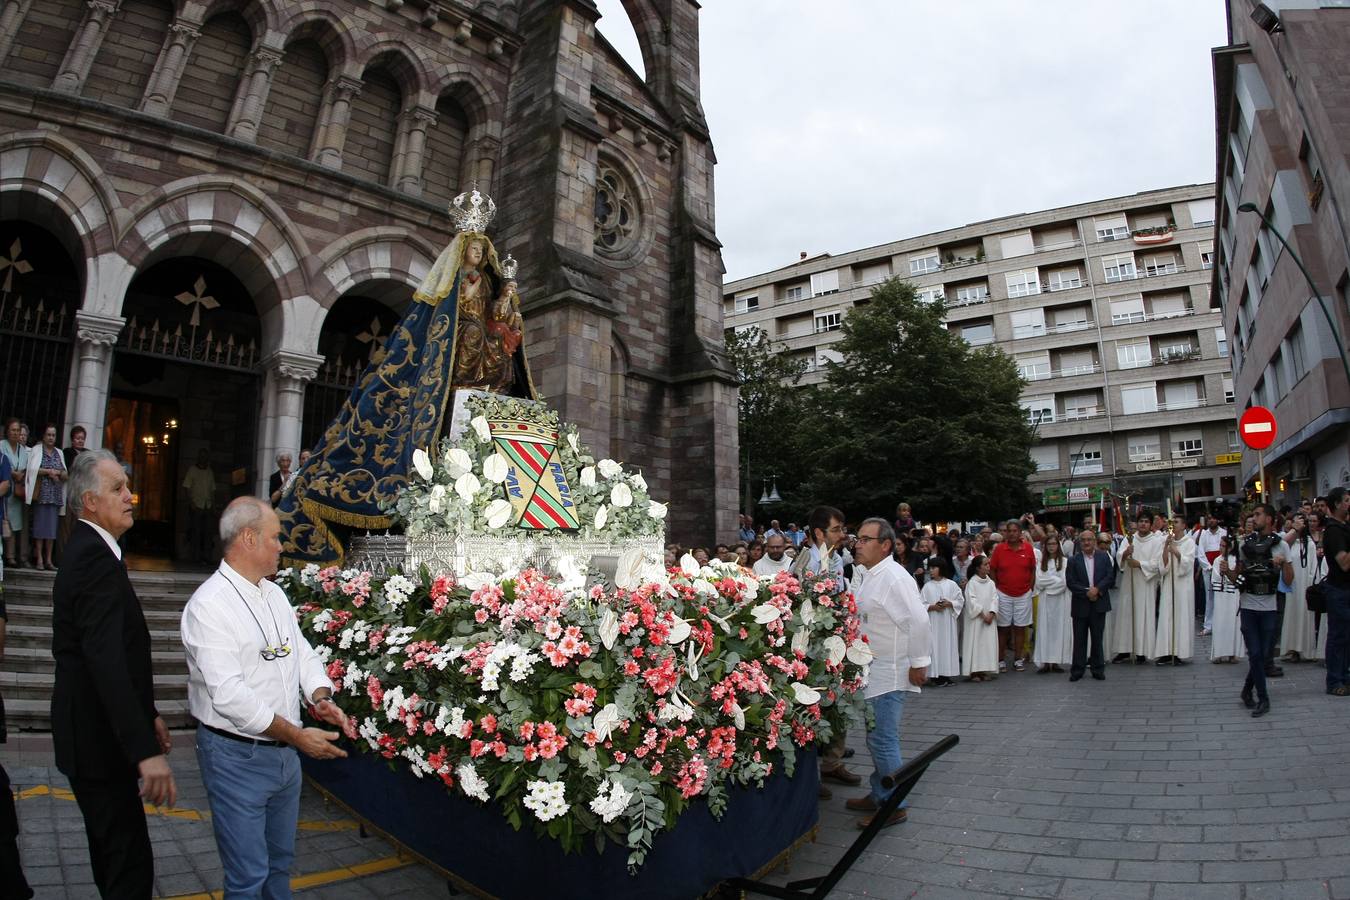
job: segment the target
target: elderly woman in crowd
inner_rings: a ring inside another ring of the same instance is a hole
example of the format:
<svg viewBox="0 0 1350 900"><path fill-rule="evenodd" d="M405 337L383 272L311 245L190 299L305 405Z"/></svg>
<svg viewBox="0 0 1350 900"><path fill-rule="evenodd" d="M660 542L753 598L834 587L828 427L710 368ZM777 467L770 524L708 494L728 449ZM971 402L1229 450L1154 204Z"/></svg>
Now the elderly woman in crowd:
<svg viewBox="0 0 1350 900"><path fill-rule="evenodd" d="M5 421L3 440L0 440L0 452L9 463L12 488L1 502L3 513L3 541L5 561L8 566L21 566L24 496L26 485L26 464L28 449L21 438L21 421L15 417Z"/></svg>
<svg viewBox="0 0 1350 900"><path fill-rule="evenodd" d="M26 475L25 500L32 508L32 536L35 547L35 567L55 571L52 553L58 530L59 518L64 509L67 471L62 451L57 445L57 426L49 422L43 430L41 443L29 450Z"/></svg>

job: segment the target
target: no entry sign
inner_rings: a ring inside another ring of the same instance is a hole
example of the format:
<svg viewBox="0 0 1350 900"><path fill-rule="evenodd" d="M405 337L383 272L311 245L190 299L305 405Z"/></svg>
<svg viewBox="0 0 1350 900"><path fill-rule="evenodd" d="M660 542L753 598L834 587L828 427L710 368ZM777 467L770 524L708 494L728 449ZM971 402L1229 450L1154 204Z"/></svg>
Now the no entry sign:
<svg viewBox="0 0 1350 900"><path fill-rule="evenodd" d="M1243 442L1251 449L1261 451L1270 447L1275 441L1277 434L1277 427L1274 415L1269 409L1259 406L1246 409L1239 422L1239 434Z"/></svg>

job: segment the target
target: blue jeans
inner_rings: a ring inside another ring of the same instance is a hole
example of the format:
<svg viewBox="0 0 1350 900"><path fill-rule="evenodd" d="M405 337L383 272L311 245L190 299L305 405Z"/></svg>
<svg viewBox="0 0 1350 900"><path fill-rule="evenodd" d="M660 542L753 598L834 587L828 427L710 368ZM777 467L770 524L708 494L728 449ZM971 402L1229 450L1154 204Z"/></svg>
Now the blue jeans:
<svg viewBox="0 0 1350 900"><path fill-rule="evenodd" d="M891 792L883 788L880 779L897 771L902 765L900 738L900 730L907 691L897 690L871 698L867 701L873 711L875 723L873 728L868 731L866 741L874 766L874 771L870 779L870 798L879 805L889 797ZM902 802L901 807L907 806L907 802Z"/></svg>
<svg viewBox="0 0 1350 900"><path fill-rule="evenodd" d="M196 737L197 755L212 814L214 833L224 871L224 893L226 900L237 898L290 898L290 870L293 859L301 788L300 764L297 752L291 747L254 746L220 736L200 727Z"/></svg>
<svg viewBox="0 0 1350 900"><path fill-rule="evenodd" d="M1323 627L1327 628L1326 659L1327 670L1326 683L1327 691L1342 686L1350 686L1350 590L1324 582L1324 590L1327 601L1327 611Z"/></svg>
<svg viewBox="0 0 1350 900"><path fill-rule="evenodd" d="M1279 616L1277 611L1259 611L1248 609L1240 609L1241 632L1246 646L1249 664L1249 671L1245 681L1243 692L1248 693L1254 688L1258 700L1268 700L1268 696L1265 669L1279 633Z"/></svg>

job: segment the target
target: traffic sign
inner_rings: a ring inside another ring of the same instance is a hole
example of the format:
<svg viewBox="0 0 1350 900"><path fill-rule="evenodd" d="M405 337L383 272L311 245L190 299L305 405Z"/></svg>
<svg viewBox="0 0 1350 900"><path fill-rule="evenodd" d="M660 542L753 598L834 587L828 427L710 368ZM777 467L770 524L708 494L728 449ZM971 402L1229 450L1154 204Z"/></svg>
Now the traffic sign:
<svg viewBox="0 0 1350 900"><path fill-rule="evenodd" d="M1239 422L1239 434L1244 443L1251 449L1260 451L1269 448L1275 441L1277 434L1277 427L1275 417L1269 409L1259 406L1246 409Z"/></svg>

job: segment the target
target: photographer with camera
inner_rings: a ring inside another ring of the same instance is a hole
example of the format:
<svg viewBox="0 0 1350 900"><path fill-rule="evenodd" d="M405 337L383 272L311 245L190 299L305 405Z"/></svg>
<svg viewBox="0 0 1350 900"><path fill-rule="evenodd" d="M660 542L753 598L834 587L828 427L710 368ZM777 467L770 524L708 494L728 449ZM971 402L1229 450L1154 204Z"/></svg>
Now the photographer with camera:
<svg viewBox="0 0 1350 900"><path fill-rule="evenodd" d="M1239 604L1242 634L1245 642L1249 663L1249 670L1241 695L1242 702L1251 710L1253 718L1263 716L1271 710L1266 680L1266 661L1277 637L1278 622L1276 594L1281 576L1289 583L1294 579L1290 548L1274 529L1274 512L1268 504L1255 505L1252 515L1253 530L1240 544L1236 569L1229 565L1227 558L1220 559L1221 573L1240 588Z"/></svg>

